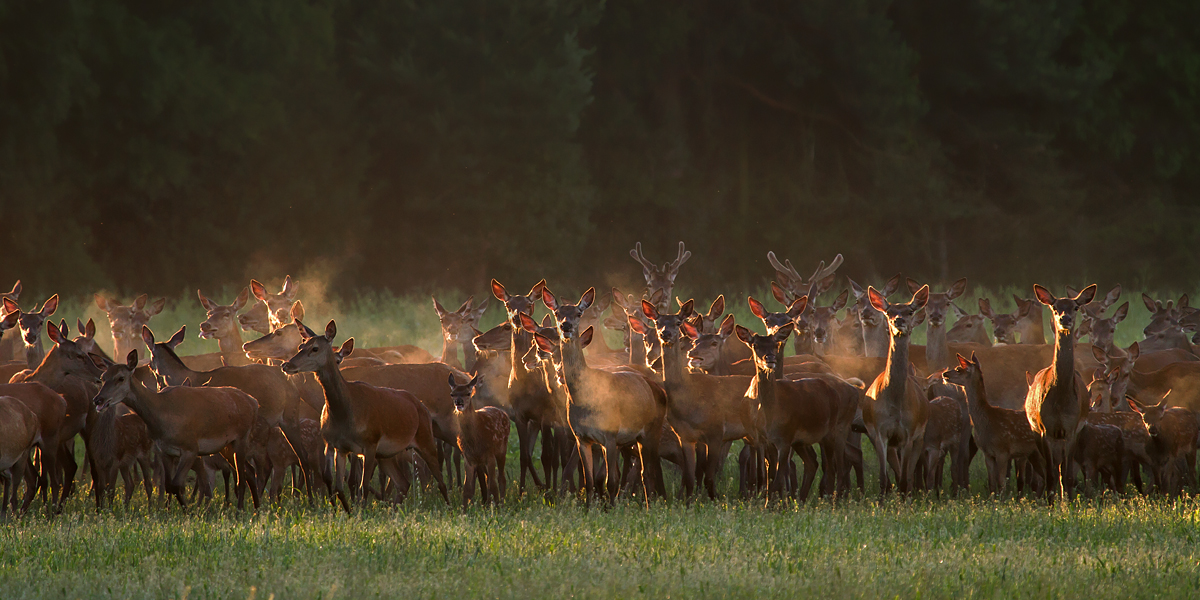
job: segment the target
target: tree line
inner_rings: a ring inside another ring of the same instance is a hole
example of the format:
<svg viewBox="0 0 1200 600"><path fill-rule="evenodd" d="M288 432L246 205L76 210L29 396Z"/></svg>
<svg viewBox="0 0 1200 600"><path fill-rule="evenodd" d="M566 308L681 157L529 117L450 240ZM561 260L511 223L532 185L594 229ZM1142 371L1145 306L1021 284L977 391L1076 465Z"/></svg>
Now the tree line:
<svg viewBox="0 0 1200 600"><path fill-rule="evenodd" d="M4 280L21 278L34 288L84 292L99 288L164 293L298 271L319 262L340 285L384 287L479 286L489 277L533 281L543 276L581 287L600 273L638 272L626 252L641 240L651 260L670 260L680 239L696 254L684 274L696 289L756 285L770 275L767 249L805 265L843 252L848 272L868 280L901 271L918 279L947 281L965 274L981 284L1113 282L1174 289L1194 285L1200 232L1200 60L1199 5L1190 2L923 0L690 1L281 0L168 3L128 0L0 0L0 203L7 234L0 237Z"/></svg>

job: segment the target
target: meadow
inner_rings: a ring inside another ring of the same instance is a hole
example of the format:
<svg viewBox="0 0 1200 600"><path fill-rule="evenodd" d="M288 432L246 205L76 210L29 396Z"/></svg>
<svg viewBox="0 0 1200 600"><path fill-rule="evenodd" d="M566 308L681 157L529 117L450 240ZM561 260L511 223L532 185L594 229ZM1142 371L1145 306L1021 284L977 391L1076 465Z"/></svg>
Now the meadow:
<svg viewBox="0 0 1200 600"><path fill-rule="evenodd" d="M868 444L867 492L836 503L745 500L736 497L736 461L728 461L720 501L658 501L648 509L624 496L610 509L530 493L520 497L512 481L505 505L461 510L456 489L449 507L433 494L417 492L398 508L375 503L348 516L323 503L312 506L295 494L257 511L238 512L218 500L185 513L136 496L130 509L94 510L86 479L60 515L47 516L37 501L29 513L0 524L0 596L7 598L255 598L480 597L772 597L1194 598L1200 595L1200 553L1196 544L1200 506L1196 499L1105 495L1047 506L1041 499L987 498L982 460L973 462L971 495L876 500L877 481ZM341 334L368 346L417 343L436 355L441 350L436 317L427 295L365 294L348 303L308 297L302 292L311 325L337 317ZM174 299L150 323L160 337L188 324L185 353L216 351L214 342L198 339L193 331L204 316L193 295ZM66 299L55 318L96 317L101 343L111 345L106 320L88 299ZM1118 328L1118 344L1135 341L1148 315L1135 292L1126 291L1131 316ZM754 323L739 295L730 304L740 323ZM1013 308L1009 290L988 294L1003 311ZM456 308L466 294L436 294L448 308ZM496 324L503 314L494 299L483 324ZM679 485L678 470L667 466L667 484L672 496ZM516 473L516 435L510 436L509 475ZM211 296L227 303L237 289ZM975 313L973 297L957 303Z"/></svg>

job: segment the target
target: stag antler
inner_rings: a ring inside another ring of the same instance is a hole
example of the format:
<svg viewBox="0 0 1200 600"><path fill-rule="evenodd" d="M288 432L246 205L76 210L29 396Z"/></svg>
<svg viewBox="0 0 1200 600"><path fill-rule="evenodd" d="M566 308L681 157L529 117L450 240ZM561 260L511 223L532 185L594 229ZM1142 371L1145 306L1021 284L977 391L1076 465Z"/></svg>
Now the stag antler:
<svg viewBox="0 0 1200 600"><path fill-rule="evenodd" d="M769 251L767 256L770 263L775 269L783 287L796 296L807 295L811 296L817 286L824 283L826 279L831 277L844 260L842 254L837 254L828 266L822 261L807 282L799 273L788 259L781 263L773 251Z"/></svg>

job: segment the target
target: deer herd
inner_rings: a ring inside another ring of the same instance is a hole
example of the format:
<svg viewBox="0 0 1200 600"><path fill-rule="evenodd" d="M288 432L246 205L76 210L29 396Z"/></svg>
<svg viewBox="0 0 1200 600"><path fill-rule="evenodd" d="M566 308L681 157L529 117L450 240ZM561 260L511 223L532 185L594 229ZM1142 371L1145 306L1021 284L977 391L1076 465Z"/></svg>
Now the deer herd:
<svg viewBox="0 0 1200 600"><path fill-rule="evenodd" d="M1095 284L1057 296L1039 284L1006 315L982 297L974 315L954 303L967 290L965 277L940 290L897 276L877 287L854 282L823 307L816 300L835 285L841 254L804 278L789 261L767 254L776 275L770 293L780 309L749 296L747 306L761 324L738 324L720 295L706 310L672 295L677 274L691 256L681 241L675 260L659 265L646 260L639 243L629 254L642 266L646 287L640 296L590 288L575 301L554 294L543 279L522 295L492 279L490 292L506 309L503 323L485 332L477 328L489 304L469 298L455 311L433 300L444 338L440 359L415 346L360 348L330 320L321 334L307 326L298 287L289 276L278 294L253 279L228 306L197 292L206 316L198 336L218 341L219 353L185 356L186 326L163 339L149 325L165 304L142 295L127 306L97 294L94 303L108 315L116 355L109 357L96 342L96 323L77 320L74 339L65 320L54 322L59 296L22 308L20 282L1 297L0 384L0 514L27 510L37 496L50 512L60 511L80 480L79 438L97 509L115 501L119 473L127 506L140 485L150 502L189 504L214 498L218 475L224 479L226 503L278 501L287 481L312 502L317 495L349 512L353 503L402 502L414 485L450 501L448 486L461 488L464 508L478 486L483 504L505 499L510 428L517 433L516 485L523 494L529 481L552 498L567 493L610 504L623 493L644 503L668 496L662 462L673 463L681 473L680 498L714 497L735 441L739 494L806 500L811 491L838 499L864 487L863 433L878 459L879 494L941 494L947 458L951 494L969 490L969 463L982 452L989 494L1054 498L1101 491L1178 494L1196 487L1200 356L1191 336L1200 325L1200 310L1188 306L1188 296L1165 302L1141 296L1152 317L1142 340L1125 349L1114 344L1116 326L1128 315L1128 301L1107 315L1122 293L1119 285L1099 300ZM910 342L920 326L925 326L925 347ZM548 310L540 323L535 317L539 303Z"/></svg>

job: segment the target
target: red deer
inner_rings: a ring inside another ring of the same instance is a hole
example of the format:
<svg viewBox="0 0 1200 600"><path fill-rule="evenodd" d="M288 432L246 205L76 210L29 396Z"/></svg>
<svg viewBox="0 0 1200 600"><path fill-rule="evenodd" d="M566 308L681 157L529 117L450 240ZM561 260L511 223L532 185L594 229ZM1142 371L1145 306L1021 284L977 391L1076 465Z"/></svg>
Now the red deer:
<svg viewBox="0 0 1200 600"><path fill-rule="evenodd" d="M825 354L829 342L828 335L833 332L832 321L835 314L844 307L848 297L848 293L841 294L831 307L817 307L816 302L817 296L825 292L832 286L837 268L842 264L843 258L841 254L836 255L827 268L823 260L806 282L789 260L780 262L772 250L767 255L769 262L775 270L779 283L772 282L772 292L776 299L788 307L799 296L807 296L810 300L808 308L796 323L796 354Z"/></svg>
<svg viewBox="0 0 1200 600"><path fill-rule="evenodd" d="M375 461L393 481L404 481L408 477L401 473L397 462L389 459L413 448L429 468L445 501L449 503L446 487L442 476L429 410L409 391L380 387L347 379L338 368L338 363L353 351L353 338L348 339L338 350L332 347L337 325L332 320L328 323L324 335L317 335L297 319L296 324L302 333L303 342L294 356L281 366L285 373L315 372L325 393L326 402L321 414L321 435L326 440L325 461L325 477L348 513L349 507L345 499L345 483L335 465L338 455L361 455L364 460L362 488L366 489L367 478L373 472ZM338 473L334 482L327 480ZM368 496L363 493L364 504Z"/></svg>
<svg viewBox="0 0 1200 600"><path fill-rule="evenodd" d="M474 494L475 481L479 480L483 502L499 503L506 494L505 463L510 429L508 416L497 407L477 407L474 397L474 389L480 375L475 376L465 384L457 384L453 374L449 374L449 383L455 406L455 432L457 443L466 463L466 473L463 492L463 505L465 509Z"/></svg>
<svg viewBox="0 0 1200 600"><path fill-rule="evenodd" d="M5 328L0 328L0 364L15 360L25 362L24 355L21 351L20 332L15 330L9 331ZM15 304L24 288L18 279L10 292L0 292L0 319L8 313L3 307L3 301L8 300Z"/></svg>
<svg viewBox="0 0 1200 600"><path fill-rule="evenodd" d="M926 469L925 473L918 474L924 479L926 489L933 489L936 496L940 496L943 466L946 456L951 456L952 489L956 490L962 480L958 473L965 467L961 463L963 444L969 442L969 435L964 441L962 425L965 419L969 426L968 409L960 399L948 396L938 396L929 400L929 415L925 431L922 461Z"/></svg>
<svg viewBox="0 0 1200 600"><path fill-rule="evenodd" d="M288 324L289 312L298 292L298 286L291 279L288 274L285 279L280 293L274 294L268 292L263 284L252 278L250 284L250 291L266 309L267 313L268 327L272 331Z"/></svg>
<svg viewBox="0 0 1200 600"><path fill-rule="evenodd" d="M474 349L471 344L475 327L490 304L485 299L479 307L473 307L473 296L470 296L456 311L448 311L433 297L433 302L441 327L443 339L443 344L440 361L456 368L462 368L465 362L465 370L474 371ZM460 346L463 351L464 359L461 363L458 358L458 350Z"/></svg>
<svg viewBox="0 0 1200 600"><path fill-rule="evenodd" d="M114 357L128 356L129 351L136 349L141 338L141 327L147 325L152 317L160 313L165 305L165 299L159 299L147 307L148 297L145 293L138 297L128 306L119 305L114 301L95 293L94 298L97 307L106 312L109 322L114 344ZM149 356L148 348L142 355Z"/></svg>
<svg viewBox="0 0 1200 600"><path fill-rule="evenodd" d="M854 281L849 279L852 291L856 298L856 307L862 330L864 357L884 357L888 355L889 343L889 331L886 317L871 304L867 291ZM881 291L884 298L893 294L898 289L901 282L901 275L897 274L886 282Z"/></svg>
<svg viewBox="0 0 1200 600"><path fill-rule="evenodd" d="M956 321L950 330L946 332L946 341L950 344L974 344L984 347L992 346L992 341L988 336L984 324L984 318L982 314L974 315L968 314L952 302L950 306L956 316Z"/></svg>
<svg viewBox="0 0 1200 600"><path fill-rule="evenodd" d="M97 410L103 411L118 403L124 403L135 411L144 421L151 437L157 444L160 452L175 459L174 472L164 471L165 487L185 509L187 504L183 497L184 478L197 458L225 451L237 472L238 508L243 507L245 486L249 485L253 503L256 509L260 502L253 469L248 463L251 430L257 416L258 404L251 396L235 388L172 386L159 391L148 389L132 374L138 363L137 350L132 350L123 364L115 364L107 369L103 376L103 384L95 399Z"/></svg>
<svg viewBox="0 0 1200 600"><path fill-rule="evenodd" d="M674 261L667 262L659 266L647 260L642 253L641 245L638 241L630 252L631 257L643 267L643 274L647 286L642 297L652 299L660 311L665 312L669 310L673 287L676 278L680 267L691 257L692 253L685 250L685 244L681 241L678 246L678 255Z"/></svg>
<svg viewBox="0 0 1200 600"><path fill-rule="evenodd" d="M630 318L629 323L635 332L648 336L656 336L663 350L663 385L666 391L667 403L666 419L679 438L682 454L683 495L690 498L695 490L697 469L697 450L704 452L706 459L702 466L704 485L710 498L716 498L715 480L719 449L724 448L727 442L745 438L752 433L748 428L753 421L742 398L752 378L740 376L726 377L687 372L682 341L684 335L694 340L700 336L699 330L685 320L692 315L693 305L691 301L685 302L677 314L662 314L651 302L642 300L642 312L653 324L654 330L647 330L639 319ZM733 315L726 319L731 334L733 327Z"/></svg>
<svg viewBox="0 0 1200 600"><path fill-rule="evenodd" d="M1181 486L1179 471L1183 471L1183 480L1195 489L1195 466L1197 447L1197 437L1200 433L1195 412L1186 408L1168 408L1167 393L1158 404L1148 405L1127 397L1131 408L1140 415L1151 440L1146 449L1152 460L1156 487L1164 493L1178 494Z"/></svg>
<svg viewBox="0 0 1200 600"><path fill-rule="evenodd" d="M44 302L39 310L31 312L22 312L16 303L8 299L3 299L4 310L9 314L17 313L17 322L25 348L25 358L28 367L32 369L41 363L45 353L42 341L42 333L47 318L54 314L59 304L59 299L57 293Z"/></svg>
<svg viewBox="0 0 1200 600"><path fill-rule="evenodd" d="M989 403L980 362L973 354L970 361L958 354L958 366L944 372L943 381L963 387L968 404L975 440L984 456L988 474L989 491L996 495L1003 494L1006 487L1009 461L1015 462L1018 477L1023 474L1027 463L1033 464L1035 470L1043 469L1044 459L1040 446L1039 435L1030 428L1028 419L1023 411L995 407Z"/></svg>
<svg viewBox="0 0 1200 600"><path fill-rule="evenodd" d="M1123 441L1124 435L1120 427L1113 425L1091 423L1085 420L1080 426L1072 456L1072 462L1082 470L1084 480L1089 488L1095 488L1105 484L1116 493L1122 493L1125 487L1124 476L1124 461L1126 452Z"/></svg>
<svg viewBox="0 0 1200 600"><path fill-rule="evenodd" d="M199 289L197 295L201 304L206 311L206 320L200 324L200 339L217 339L220 349L219 364L188 364L193 368L199 370L208 370L224 366L243 366L251 363L244 352L241 330L237 321L237 312L245 306L249 299L249 289L244 287L231 305L221 305L207 298Z"/></svg>
<svg viewBox="0 0 1200 600"><path fill-rule="evenodd" d="M896 473L900 492L906 494L912 492L916 463L923 449L921 445L928 417L928 403L918 381L911 373L909 362L909 346L912 329L920 318L919 312L924 308L929 296L928 286L924 286L916 292L907 304L890 304L882 293L869 286L867 296L872 308L886 319L890 332L890 341L886 366L867 390L862 409L863 421L877 453L880 466L880 489L881 497L891 489L886 467L890 461Z"/></svg>
<svg viewBox="0 0 1200 600"><path fill-rule="evenodd" d="M1065 482L1061 481L1080 420L1090 408L1086 387L1076 368L1074 357L1074 331L1075 315L1081 307L1091 302L1096 293L1096 285L1092 284L1072 298L1057 298L1041 285L1034 285L1034 291L1038 301L1050 308L1055 335L1053 364L1040 370L1034 377L1026 397L1025 410L1031 428L1041 437L1047 460L1047 485L1052 495L1055 486L1065 494Z"/></svg>
<svg viewBox="0 0 1200 600"><path fill-rule="evenodd" d="M846 442L857 408L854 401L845 401L832 381L822 378L810 378L795 380L781 380L778 375L781 366L780 351L795 326L789 322L772 334L758 335L741 326L734 328L738 338L752 350L757 371L745 393L752 406L753 430L757 445L764 449L768 444L776 449L774 478L769 489L776 493L781 492L789 469L791 451L799 454L804 464L804 476L798 490L792 489L793 497L805 502L817 469L816 458L811 446L819 444L826 459L826 477L837 484L837 491L844 491L842 474Z"/></svg>
<svg viewBox="0 0 1200 600"><path fill-rule="evenodd" d="M136 487L134 476L136 467L140 468L148 503L152 498L153 482L155 473L152 461L152 444L147 426L139 415L126 411L124 415L118 406L102 411L92 411L88 416L86 435L89 457L93 465L93 492L97 508L101 508L105 499L114 502L117 475L120 474L124 482L124 506L128 507Z"/></svg>
<svg viewBox="0 0 1200 600"><path fill-rule="evenodd" d="M39 444L42 466L38 484L29 486L21 507L22 512L29 506L38 488L50 490L50 506L56 511L61 505L62 472L58 464L59 453L54 450L60 447L59 436L66 417L67 405L62 396L40 383L20 383L16 384L0 384L0 396L9 396L17 398L37 416L40 432L40 440Z"/></svg>
<svg viewBox="0 0 1200 600"><path fill-rule="evenodd" d="M967 278L961 278L953 283L947 291L940 293L930 293L928 302L925 307L927 323L927 338L925 353L927 372L939 371L952 366L953 362L948 345L947 333L945 327L945 318L952 301L960 296L965 292L967 284ZM909 277L906 281L910 292L914 293L923 286Z"/></svg>
<svg viewBox="0 0 1200 600"><path fill-rule="evenodd" d="M1112 401L1117 408L1123 409L1120 399L1130 395L1146 400L1161 398L1171 391L1171 405L1186 407L1193 410L1200 409L1200 362L1190 361L1171 362L1154 371L1142 371L1139 367L1147 363L1141 352L1141 343L1134 343L1130 348L1120 354L1108 354L1098 348L1093 348L1093 356L1104 368L1112 389ZM1158 352L1153 355L1163 354Z"/></svg>
<svg viewBox="0 0 1200 600"><path fill-rule="evenodd" d="M542 287L542 300L554 314L560 335L561 367L567 390L567 412L568 424L576 439L588 502L597 487L593 466L593 445L599 446L607 474L607 499L610 504L614 501L618 488L618 447L635 444L643 491L647 502L650 494L664 495L659 450L667 404L665 392L640 373L630 371L610 372L588 367L583 350L592 340L594 329L578 330L579 318L595 299L595 288L589 288L576 304L559 303L548 289ZM551 353L556 349L554 341L534 333L534 341L544 352Z"/></svg>
<svg viewBox="0 0 1200 600"><path fill-rule="evenodd" d="M36 414L23 401L10 396L0 396L0 478L4 478L4 488L0 498L0 518L6 513L10 505L16 510L16 494L22 479L31 449L42 442L42 430Z"/></svg>

